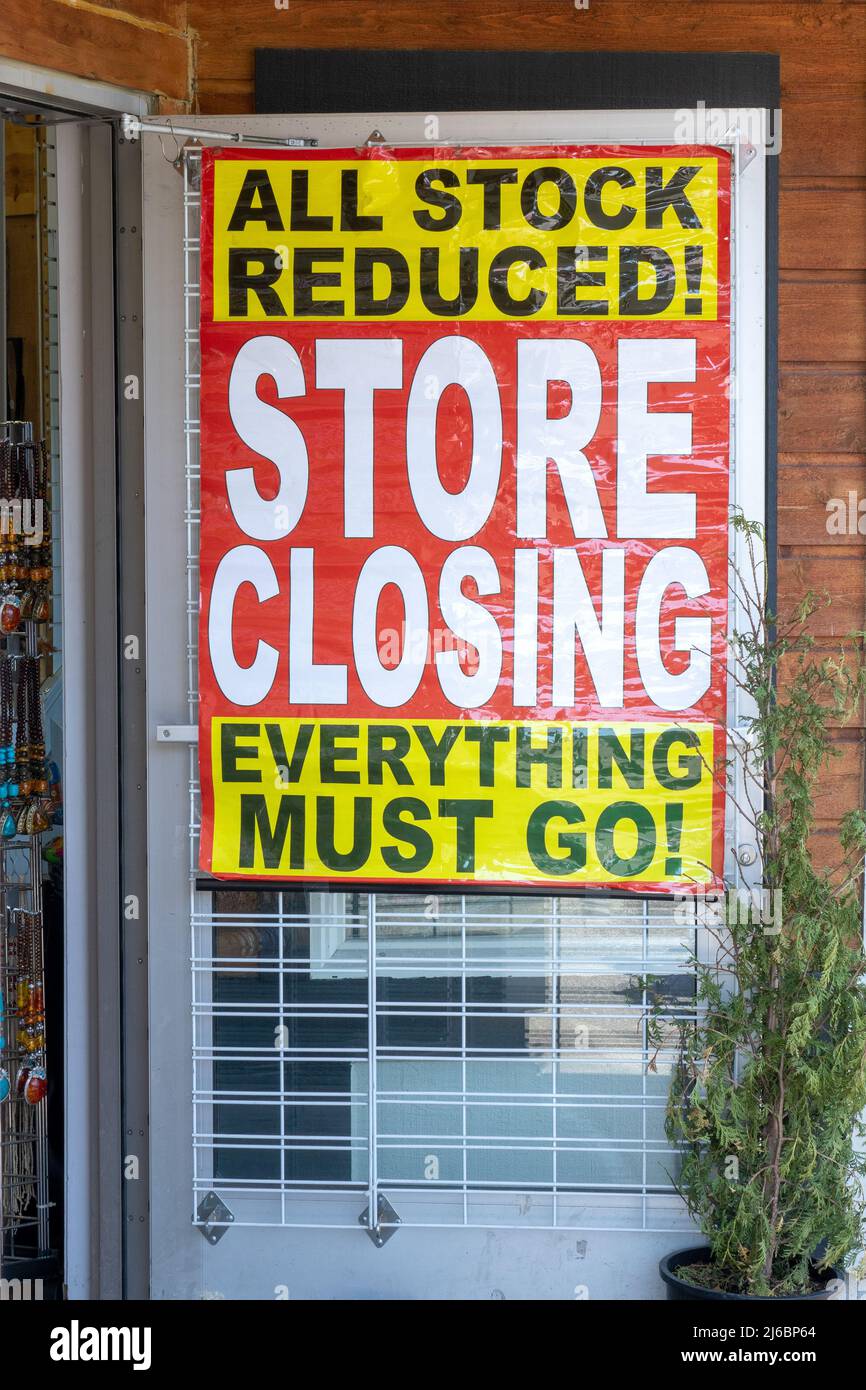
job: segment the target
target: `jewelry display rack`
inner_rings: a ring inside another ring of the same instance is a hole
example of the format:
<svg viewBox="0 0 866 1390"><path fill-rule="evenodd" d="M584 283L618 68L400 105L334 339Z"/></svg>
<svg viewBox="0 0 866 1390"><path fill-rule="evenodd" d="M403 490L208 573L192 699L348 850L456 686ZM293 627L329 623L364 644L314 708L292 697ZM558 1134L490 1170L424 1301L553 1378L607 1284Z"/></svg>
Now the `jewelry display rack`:
<svg viewBox="0 0 866 1390"><path fill-rule="evenodd" d="M4 1005L0 1019L0 1068L5 1069L9 1095L0 1104L0 1275L9 1280L32 1261L50 1253L47 1106L45 1075L47 1059L44 1004L44 931L42 889L41 832L0 837L0 993ZM0 633L0 660L11 658L14 663L39 658L39 619L23 615L17 629ZM33 429L29 422L0 422L0 443L33 444ZM37 1069L41 1072L38 1088L25 1095L18 1078L34 1075ZM34 1029L34 990L39 990L37 1005L40 1013ZM0 806L0 822L9 812L6 803ZM22 981L29 976L30 998L25 983L22 995ZM0 767L0 782L7 774ZM0 552L5 538L0 535Z"/></svg>

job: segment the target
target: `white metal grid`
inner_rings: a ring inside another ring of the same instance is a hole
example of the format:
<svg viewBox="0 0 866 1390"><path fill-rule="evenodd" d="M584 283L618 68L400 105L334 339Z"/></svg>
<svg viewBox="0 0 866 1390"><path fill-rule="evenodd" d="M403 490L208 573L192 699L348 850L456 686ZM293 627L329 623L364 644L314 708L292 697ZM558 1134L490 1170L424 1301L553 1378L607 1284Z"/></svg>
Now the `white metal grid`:
<svg viewBox="0 0 866 1390"><path fill-rule="evenodd" d="M652 1068L647 1036L648 1000L639 980L655 974L674 984L670 1020L695 1013L690 953L707 949L697 907L642 900L370 894L314 895L299 911L297 892L219 895L237 910L215 909L214 894L195 891L200 816L196 748L191 745L189 776L190 905L193 1035L193 1221L203 1195L215 1189L233 1210L233 1225L347 1227L385 1195L405 1222L418 1226L530 1226L566 1229L681 1230L690 1224L668 1174L676 1162L661 1128L673 1048L663 1050ZM191 726L198 718L197 664L199 500L199 157L192 149L184 161L184 279L188 713ZM434 1018L451 1028L446 1042L388 1043L388 1026L429 1024ZM524 1028L524 1046L478 1046L470 1036L479 1023ZM343 1063L344 1084L312 1090L296 1080L323 1061ZM484 1002L473 997L473 985L482 978L536 993ZM301 1111L343 1115L346 1132L296 1123ZM297 1023L325 1020L329 1042L294 1041ZM293 981L315 979L323 988L314 1002L290 998ZM448 984L447 1000L427 1000L421 982L432 978ZM478 1062L512 1073L497 1089L484 1079ZM526 1087L516 1070L530 1063L547 1088ZM414 992L395 1000L391 994L398 982L411 982ZM529 1177L518 1156L529 1155L541 1177ZM320 1155L327 1174L316 1178L311 1156ZM348 1042L329 1038L348 1026L355 1033ZM242 1040L224 1041L239 1024Z"/></svg>
<svg viewBox="0 0 866 1390"><path fill-rule="evenodd" d="M586 1227L592 1196L621 1195L602 1226L657 1230L659 1194L668 1193L675 1157L663 1136L662 1123L672 1051L663 1052L652 1071L646 1034L647 998L637 979L648 974L665 977L673 993L671 1016L693 1017L693 977L687 961L697 930L694 920L675 924L666 905L638 900L613 906L574 899L341 894L337 907L322 893L300 908L297 894L275 892L266 904L238 902L233 891L214 909L210 894L199 894L192 922L196 1205L214 1187L235 1211L236 1224L301 1224L290 1204L302 1194L308 1216L312 1199L358 1194L342 1225L383 1192L402 1215L406 1192L425 1192L427 1225L511 1225L515 1194L532 1201L533 1224ZM323 1200L308 1224L332 1224L333 1205ZM323 1068L343 1081L314 1087L307 1078ZM322 1155L329 1176L316 1180L311 1155ZM342 1130L312 1122L337 1115L346 1122ZM315 978L315 997L296 987Z"/></svg>

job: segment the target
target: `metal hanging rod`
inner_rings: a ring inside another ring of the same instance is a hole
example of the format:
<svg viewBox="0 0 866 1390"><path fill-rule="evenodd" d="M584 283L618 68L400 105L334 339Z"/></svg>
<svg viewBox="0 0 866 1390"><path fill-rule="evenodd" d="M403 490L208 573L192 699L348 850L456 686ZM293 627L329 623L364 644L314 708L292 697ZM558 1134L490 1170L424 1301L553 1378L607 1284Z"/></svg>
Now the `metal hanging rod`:
<svg viewBox="0 0 866 1390"><path fill-rule="evenodd" d="M318 139L300 137L246 136L236 131L228 132L181 126L171 122L155 123L127 113L120 117L121 129L125 139L134 141L146 133L179 136L225 144L301 148L318 146Z"/></svg>

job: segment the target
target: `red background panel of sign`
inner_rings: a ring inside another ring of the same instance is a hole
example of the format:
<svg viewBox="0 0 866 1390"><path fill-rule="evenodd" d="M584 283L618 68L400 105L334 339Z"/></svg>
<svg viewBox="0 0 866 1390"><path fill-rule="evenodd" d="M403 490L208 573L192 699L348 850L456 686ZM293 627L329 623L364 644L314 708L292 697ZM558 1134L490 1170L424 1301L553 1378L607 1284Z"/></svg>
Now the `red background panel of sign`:
<svg viewBox="0 0 866 1390"><path fill-rule="evenodd" d="M531 338L577 337L590 345L602 369L603 397L599 428L584 452L591 463L609 539L575 539L555 467L548 464L548 535L535 543L515 535L516 344L527 336L525 323L476 324L463 332L479 345L495 370L503 407L503 460L499 492L489 520L466 542L489 551L498 565L502 593L482 600L499 622L505 651L497 692L484 707L464 712L479 719L516 717L512 697L513 552L531 545L539 550L539 681L537 706L517 712L519 717L597 719L665 717L644 690L635 653L635 595L649 558L665 546L681 543L697 548L706 566L712 592L691 602L673 585L662 608L661 643L671 673L681 669L686 656L673 650L675 618L708 615L713 619L713 675L709 690L697 704L677 711L679 718L725 721L724 633L727 610L728 423L726 326L700 322L661 333L659 324L533 325ZM307 443L310 473L307 503L300 521L283 540L255 543L271 556L281 593L262 605L249 584L239 593L234 612L233 643L238 663L248 665L261 638L282 653L268 707L294 714L377 716L383 711L366 696L352 667L351 614L358 574L369 554L384 546L404 546L418 562L427 582L432 643L446 626L438 615L437 587L441 566L456 544L431 535L417 514L406 477L406 407L418 360L433 341L459 329L433 325L401 325L397 334L403 343L403 389L375 392L375 535L370 539L343 536L344 437L343 392L315 387L315 344L326 338L382 339L381 326L269 325L263 332L289 341L303 364L308 394L279 402L273 382L263 378L258 394L296 421ZM690 412L694 426L692 456L649 460L648 492L696 494L698 539L691 541L621 539L617 535L616 496L617 344L620 339L689 337L696 341L697 382L650 385L649 410ZM557 546L576 550L592 594L600 595L601 550L625 545L625 683L620 707L600 704L589 671L578 653L574 705L560 708L552 704L549 651L551 588L549 553ZM261 495L275 495L277 468L249 451L237 438L228 410L228 378L238 349L253 336L246 325L211 329L202 387L202 449L209 462L202 478L202 636L207 639L207 601L216 567L227 550L249 541L233 519L225 487L225 470L253 466ZM349 663L347 706L289 704L287 652L290 550L295 547L312 547L315 558L315 661ZM454 386L444 392L437 427L442 485L456 494L465 483L472 450L471 419L464 392ZM431 660L415 694L400 710L409 717L454 718L455 708L444 698ZM228 703L213 681L206 639L201 644L202 714L251 713ZM403 628L402 604L386 589L377 620L380 634ZM569 407L565 383L548 392L551 418Z"/></svg>

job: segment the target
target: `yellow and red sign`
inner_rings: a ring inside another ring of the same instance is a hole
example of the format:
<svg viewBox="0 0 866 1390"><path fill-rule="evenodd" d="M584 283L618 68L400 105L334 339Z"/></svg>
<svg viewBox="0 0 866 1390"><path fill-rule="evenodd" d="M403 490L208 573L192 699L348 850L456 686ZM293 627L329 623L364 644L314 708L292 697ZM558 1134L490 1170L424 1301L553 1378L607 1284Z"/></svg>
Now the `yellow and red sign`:
<svg viewBox="0 0 866 1390"><path fill-rule="evenodd" d="M202 471L200 669L201 868L218 877L329 882L475 884L679 891L718 883L722 859L727 587L730 165L724 150L679 146L206 152L203 158L202 283Z"/></svg>

